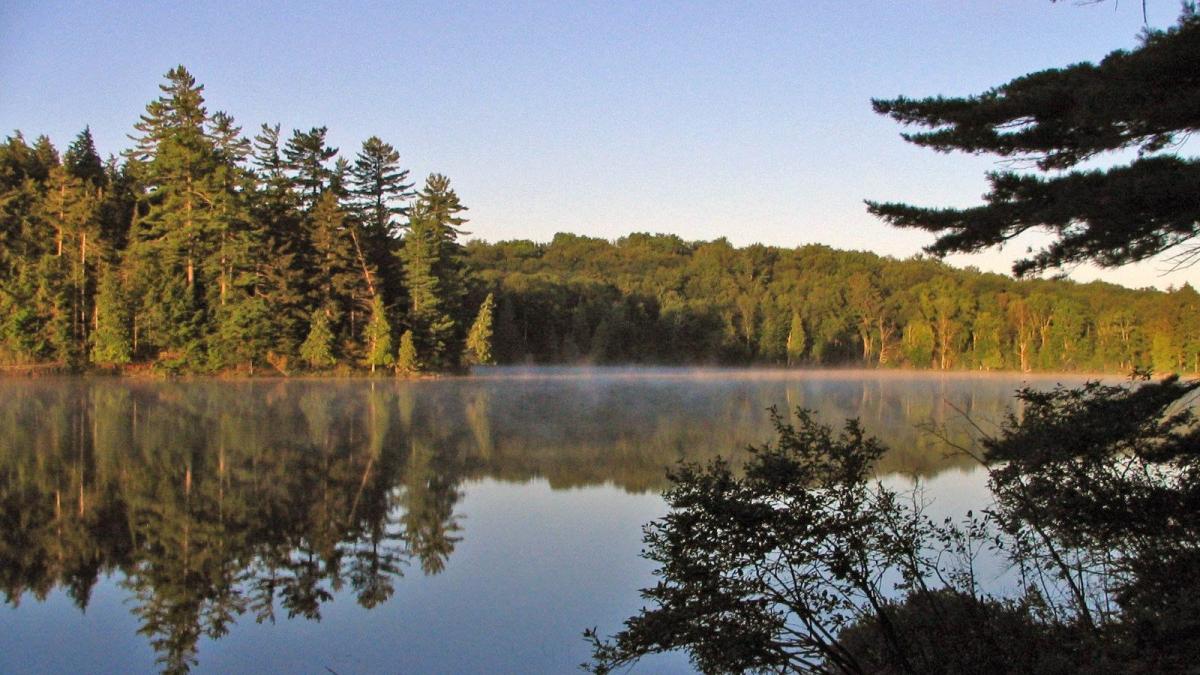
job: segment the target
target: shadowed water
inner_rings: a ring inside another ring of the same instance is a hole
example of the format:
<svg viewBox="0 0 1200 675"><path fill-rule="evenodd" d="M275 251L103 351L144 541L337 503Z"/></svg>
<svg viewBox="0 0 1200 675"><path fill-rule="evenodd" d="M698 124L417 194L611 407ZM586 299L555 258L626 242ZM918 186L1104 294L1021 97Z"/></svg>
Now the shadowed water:
<svg viewBox="0 0 1200 675"><path fill-rule="evenodd" d="M983 479L973 463L918 426L935 423L954 444L969 445L977 432L964 415L987 430L1008 408L1019 378L830 372L800 373L705 370L485 369L479 377L412 382L353 380L170 381L70 380L0 380L0 587L7 605L0 612L0 672L146 672L189 669L206 672L565 672L588 657L581 629L596 625L613 629L641 605L636 590L653 582L649 564L638 558L642 524L661 515L665 470L679 460L705 461L721 454L737 464L745 446L773 438L768 408L809 407L830 424L853 416L894 449L878 467L891 483L923 482L938 511L986 504ZM687 669L686 660L672 655L646 665L645 673Z"/></svg>

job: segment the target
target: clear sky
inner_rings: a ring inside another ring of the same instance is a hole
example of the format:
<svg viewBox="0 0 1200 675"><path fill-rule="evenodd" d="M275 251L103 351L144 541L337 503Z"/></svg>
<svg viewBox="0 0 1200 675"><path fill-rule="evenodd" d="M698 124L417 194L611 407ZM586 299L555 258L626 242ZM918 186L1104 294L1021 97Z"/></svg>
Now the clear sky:
<svg viewBox="0 0 1200 675"><path fill-rule="evenodd" d="M169 68L182 63L205 85L209 109L229 111L250 135L265 121L289 128L329 127L329 140L351 159L363 139L375 134L394 145L416 177L435 171L447 174L470 211L472 236L490 240L521 238L548 241L558 230L612 239L634 231L675 233L688 240L726 237L737 246L756 242L790 247L814 242L902 257L917 253L932 235L885 226L865 212L863 198L952 206L972 205L986 189L983 172L1001 167L994 158L939 154L903 143L898 125L871 113L870 97L974 94L1030 71L1100 58L1113 49L1134 47L1143 25L1141 3L1130 0L1089 5L1043 0L967 1L817 0L780 3L556 2L537 3L465 2L72 2L0 0L0 131L49 136L61 150L88 124L103 155L129 147L127 135ZM1163 275L1164 263L1150 263L1114 271L1075 270L1073 279L1101 278L1134 286L1200 285L1200 268ZM950 263L1004 272L1025 247L1011 244L1005 251L951 258ZM1173 24L1180 6L1170 0L1148 0L1149 26L1162 28Z"/></svg>

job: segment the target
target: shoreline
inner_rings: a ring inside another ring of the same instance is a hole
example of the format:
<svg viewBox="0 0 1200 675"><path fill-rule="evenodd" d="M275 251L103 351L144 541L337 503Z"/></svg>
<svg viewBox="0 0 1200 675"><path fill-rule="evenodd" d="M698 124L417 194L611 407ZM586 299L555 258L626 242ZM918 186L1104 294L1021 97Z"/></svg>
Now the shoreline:
<svg viewBox="0 0 1200 675"><path fill-rule="evenodd" d="M106 379L140 381L209 381L222 382L343 380L392 381L423 381L453 379L491 380L500 379L648 379L760 379L771 380L841 378L893 379L939 377L950 379L988 379L992 378L1042 380L1060 378L1095 380L1129 379L1130 373L1095 371L942 370L903 368L808 367L790 368L759 365L738 366L641 364L530 364L483 366L482 370L402 375L383 371L374 373L364 370L339 369L335 371L282 373L269 367L256 374L239 371L207 374L197 373L172 373L156 371L149 367L94 369L75 371L58 364L0 365L0 380L61 379ZM1166 377L1172 373L1153 373L1152 380ZM1199 376L1195 373L1180 375L1184 378Z"/></svg>

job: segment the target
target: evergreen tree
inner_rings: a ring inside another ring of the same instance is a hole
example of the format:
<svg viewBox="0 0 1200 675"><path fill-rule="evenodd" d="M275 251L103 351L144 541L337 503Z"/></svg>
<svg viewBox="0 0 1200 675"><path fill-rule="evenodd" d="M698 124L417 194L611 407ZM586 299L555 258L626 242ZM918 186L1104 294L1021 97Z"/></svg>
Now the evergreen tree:
<svg viewBox="0 0 1200 675"><path fill-rule="evenodd" d="M130 363L132 354L127 300L123 291L120 277L115 266L105 265L101 271L96 297L96 328L93 334L93 342L91 356L93 362L103 365L118 365Z"/></svg>
<svg viewBox="0 0 1200 675"><path fill-rule="evenodd" d="M334 336L330 329L329 322L325 311L318 309L312 313L309 333L304 341L300 346L299 353L301 358L308 363L311 368L318 369L330 367L337 363L333 353Z"/></svg>
<svg viewBox="0 0 1200 675"><path fill-rule="evenodd" d="M70 285L70 277L65 259L60 256L44 256L32 270L38 283L32 302L41 330L37 340L39 355L72 368L79 366L82 354L73 329L74 319L73 305L74 294Z"/></svg>
<svg viewBox="0 0 1200 675"><path fill-rule="evenodd" d="M63 157L63 164L67 172L72 176L81 180L98 189L105 187L107 180L107 175L104 164L95 147L93 138L89 127L85 127L68 148Z"/></svg>
<svg viewBox="0 0 1200 675"><path fill-rule="evenodd" d="M238 300L218 307L215 312L217 328L210 341L209 359L211 368L220 368L246 363L252 376L256 364L264 364L275 342L266 302L260 297L248 295L239 295Z"/></svg>
<svg viewBox="0 0 1200 675"><path fill-rule="evenodd" d="M401 223L396 219L407 215L406 201L415 195L412 182L408 182L409 171L399 167L399 155L393 147L374 136L364 142L350 169L350 192L358 227L352 230L364 273L369 269L376 278L373 282L386 297L394 300L404 296L403 272L396 258L400 245Z"/></svg>
<svg viewBox="0 0 1200 675"><path fill-rule="evenodd" d="M436 369L455 368L462 353L461 342L462 322L454 315L461 313L464 291L461 248L456 238L464 233L457 227L467 221L457 214L465 210L445 176L431 174L416 201L409 216L409 230L401 252L410 301L410 318L418 351L429 365Z"/></svg>
<svg viewBox="0 0 1200 675"><path fill-rule="evenodd" d="M314 287L314 304L325 309L335 332L353 340L361 326L372 296L356 268L356 258L348 231L348 219L333 191L325 191L319 198L307 220L310 231L310 282Z"/></svg>
<svg viewBox="0 0 1200 675"><path fill-rule="evenodd" d="M50 138L44 135L36 137L32 150L33 158L32 170L29 175L37 181L44 181L48 177L50 168L61 165L61 160L58 152Z"/></svg>
<svg viewBox="0 0 1200 675"><path fill-rule="evenodd" d="M222 207L230 184L218 169L222 161L207 131L209 120L202 94L203 88L186 69L180 66L166 73L167 84L159 85L164 94L150 103L136 128L140 133L132 158L146 161L146 180L150 191L145 197L148 212L139 222L130 251L138 273L142 293L139 325L146 325L148 338L159 347L194 354L204 336L207 318L203 292L207 281L200 274L202 263L213 253L229 212Z"/></svg>
<svg viewBox="0 0 1200 675"><path fill-rule="evenodd" d="M36 211L48 234L53 233L45 255L52 259L43 260L39 295L45 303L39 311L45 318L51 341L60 360L77 365L86 357L88 336L91 326L91 302L100 245L100 237L95 189L70 173L63 165L51 167L44 183L45 193Z"/></svg>
<svg viewBox="0 0 1200 675"><path fill-rule="evenodd" d="M252 373L256 363L262 363L275 345L278 336L267 299L259 293L259 260L262 253L262 231L252 220L252 214L243 196L253 191L255 177L242 166L251 153L251 145L229 114L217 112L212 117L208 130L216 160L213 181L223 188L213 196L212 206L217 214L213 248L202 265L207 279L213 280L206 290L205 304L212 314L215 325L208 329L216 335L209 345L209 362L220 367L237 363L247 363Z"/></svg>
<svg viewBox="0 0 1200 675"><path fill-rule="evenodd" d="M101 192L99 220L102 238L111 252L124 251L128 245L131 227L138 217L138 206L140 195L144 193L140 171L142 163L132 160L118 162L117 158L111 156L105 163L105 186Z"/></svg>
<svg viewBox="0 0 1200 675"><path fill-rule="evenodd" d="M290 173L294 188L299 196L301 206L304 211L311 210L316 204L322 192L328 187L333 176L333 171L327 166L327 162L337 155L338 149L326 145L325 139L327 127L315 127L306 132L295 130L283 149L284 165Z"/></svg>
<svg viewBox="0 0 1200 675"><path fill-rule="evenodd" d="M396 363L396 368L399 373L407 375L417 373L421 371L422 367L415 343L412 330L406 330L401 337Z"/></svg>
<svg viewBox="0 0 1200 675"><path fill-rule="evenodd" d="M992 153L1004 157L1036 159L1041 172L1064 172L1048 177L1005 171L988 174L991 187L985 205L964 209L925 208L896 203L867 202L871 211L896 226L921 228L940 235L927 250L938 255L987 249L1034 227L1048 230L1056 237L1050 245L1013 265L1016 274L1042 271L1084 261L1112 267L1181 247L1200 234L1200 210L1193 196L1200 181L1200 160L1161 152L1178 146L1178 140L1200 129L1200 81L1195 76L1200 45L1200 14L1187 4L1177 25L1166 31L1146 31L1139 49L1113 52L1098 64L1085 63L1029 74L973 97L873 100L875 110L902 123L926 127L931 130L903 135L907 141L944 152ZM1068 170L1100 154L1133 148L1140 155L1132 163L1103 170ZM1200 257L1200 247L1192 246L1176 253L1175 263L1186 264Z"/></svg>
<svg viewBox="0 0 1200 675"><path fill-rule="evenodd" d="M408 182L409 171L399 168L399 154L394 148L377 137L373 136L364 141L351 169L351 191L365 228L374 239L398 238L400 229L394 217L407 215L407 210L401 203L416 195L411 190L413 183Z"/></svg>
<svg viewBox="0 0 1200 675"><path fill-rule="evenodd" d="M293 192L279 148L279 125L270 126L263 124L258 134L254 137L252 153L256 182L249 205L257 255L255 259L255 292L266 300L277 339L277 349L290 354L301 340L303 327L308 319L306 296L309 286L302 253L308 250L308 240L301 226L301 217L298 210L299 200Z"/></svg>
<svg viewBox="0 0 1200 675"><path fill-rule="evenodd" d="M391 329L382 300L379 296L375 296L372 302L371 318L365 332L367 347L366 362L373 374L377 366L388 366L394 363Z"/></svg>
<svg viewBox="0 0 1200 675"><path fill-rule="evenodd" d="M493 316L495 308L494 294L488 293L467 336L465 361L469 364L490 365L495 363L493 353Z"/></svg>

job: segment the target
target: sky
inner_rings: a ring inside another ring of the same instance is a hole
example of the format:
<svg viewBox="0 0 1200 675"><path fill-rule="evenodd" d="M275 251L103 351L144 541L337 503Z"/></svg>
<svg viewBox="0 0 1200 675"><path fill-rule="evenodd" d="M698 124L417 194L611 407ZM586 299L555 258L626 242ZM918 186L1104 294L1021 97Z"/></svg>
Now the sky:
<svg viewBox="0 0 1200 675"><path fill-rule="evenodd" d="M971 206L987 191L984 172L1007 168L993 157L941 154L904 143L899 125L871 112L871 97L975 94L1034 70L1098 60L1114 49L1135 47L1144 25L1142 3L1129 0L1086 4L1040 0L973 1L813 0L781 3L569 2L169 2L72 2L0 0L0 134L47 135L63 150L84 126L90 126L101 154L118 153L131 145L127 136L169 69L183 63L204 86L209 111L226 110L251 136L263 122L294 129L328 126L328 140L351 160L364 139L375 134L398 148L402 163L420 181L432 171L446 174L469 210L471 236L491 241L520 238L548 242L559 231L612 239L634 232L674 233L687 240L728 239L737 246L758 243L787 247L816 243L907 258L932 241L930 233L891 228L866 213L864 199L942 206ZM1200 285L1200 266L1165 274L1167 263L1154 261L1113 270L1075 268L1070 277L1140 286ZM1004 250L948 258L951 264L1004 273L1035 239L1010 243ZM1174 23L1180 6L1169 0L1147 0L1148 26L1162 29Z"/></svg>

